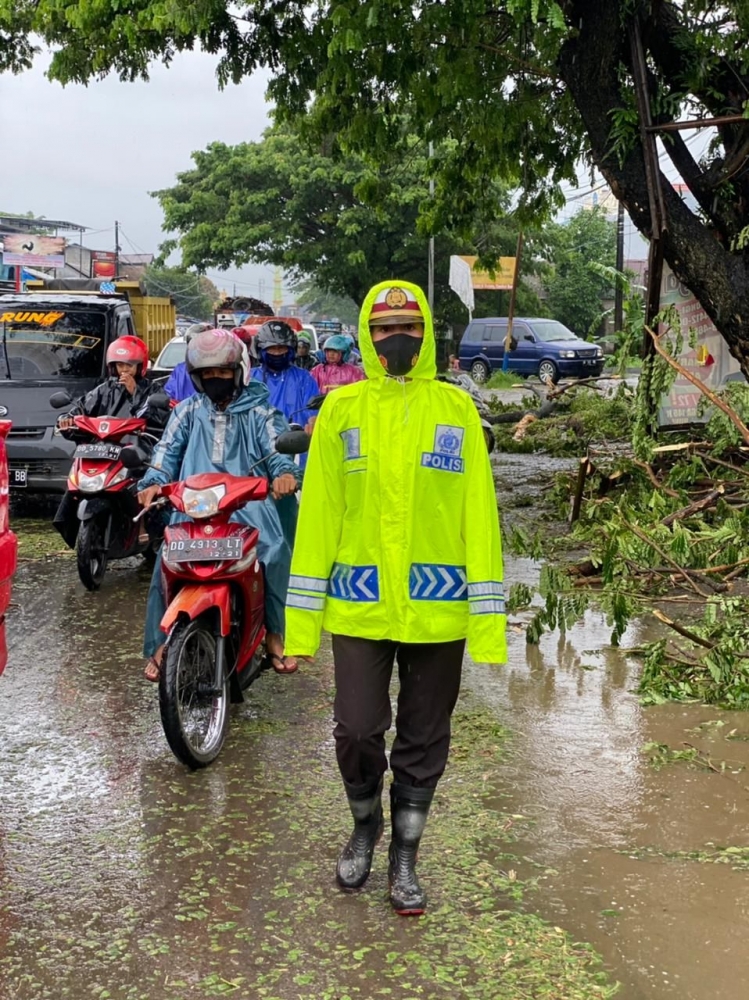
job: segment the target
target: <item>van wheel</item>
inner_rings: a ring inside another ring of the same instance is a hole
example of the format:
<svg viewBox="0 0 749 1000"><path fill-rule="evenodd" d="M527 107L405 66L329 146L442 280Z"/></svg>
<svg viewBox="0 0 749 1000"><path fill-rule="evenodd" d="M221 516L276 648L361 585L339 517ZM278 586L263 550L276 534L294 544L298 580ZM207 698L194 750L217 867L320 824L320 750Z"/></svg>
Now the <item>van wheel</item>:
<svg viewBox="0 0 749 1000"><path fill-rule="evenodd" d="M539 364L538 376L542 382L546 382L550 380L554 385L559 381L559 373L557 367L552 360L544 360Z"/></svg>
<svg viewBox="0 0 749 1000"><path fill-rule="evenodd" d="M489 380L491 373L490 369L484 361L480 360L476 360L471 364L470 373L473 380L478 383L483 383Z"/></svg>

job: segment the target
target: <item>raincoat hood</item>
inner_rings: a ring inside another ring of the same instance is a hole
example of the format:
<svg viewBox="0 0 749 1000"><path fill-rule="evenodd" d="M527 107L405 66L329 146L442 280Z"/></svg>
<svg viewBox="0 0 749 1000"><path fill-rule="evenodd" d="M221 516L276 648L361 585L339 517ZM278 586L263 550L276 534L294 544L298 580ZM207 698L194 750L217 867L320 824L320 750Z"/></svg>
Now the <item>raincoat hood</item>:
<svg viewBox="0 0 749 1000"><path fill-rule="evenodd" d="M359 349L361 353L363 366L369 380L388 377L380 361L372 340L369 328L369 321L373 305L378 295L384 290L390 288L401 288L409 290L415 297L419 304L424 320L424 337L418 360L408 377L416 379L433 379L437 376L436 357L436 349L432 316L425 295L420 287L407 281L389 280L376 285L368 292L361 309L359 323Z"/></svg>

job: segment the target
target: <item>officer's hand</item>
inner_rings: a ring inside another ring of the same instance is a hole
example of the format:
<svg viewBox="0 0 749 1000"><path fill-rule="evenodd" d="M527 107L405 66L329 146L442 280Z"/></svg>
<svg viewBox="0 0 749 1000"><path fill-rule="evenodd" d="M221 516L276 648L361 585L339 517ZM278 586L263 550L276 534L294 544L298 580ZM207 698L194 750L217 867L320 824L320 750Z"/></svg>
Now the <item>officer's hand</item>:
<svg viewBox="0 0 749 1000"><path fill-rule="evenodd" d="M272 484L272 493L274 498L277 499L284 496L291 495L297 490L297 482L296 478L293 474L287 473L275 479Z"/></svg>
<svg viewBox="0 0 749 1000"><path fill-rule="evenodd" d="M130 374L122 373L119 378L119 383L125 388L129 395L134 395L136 385L134 377Z"/></svg>
<svg viewBox="0 0 749 1000"><path fill-rule="evenodd" d="M307 434L311 436L312 435L317 418L317 416L311 416L306 425L304 429Z"/></svg>
<svg viewBox="0 0 749 1000"><path fill-rule="evenodd" d="M69 430L75 428L75 422L73 417L68 416L64 416L59 418L57 422L57 427L61 430Z"/></svg>
<svg viewBox="0 0 749 1000"><path fill-rule="evenodd" d="M149 507L161 491L161 487L159 484L150 486L138 493L137 498L139 503L144 507Z"/></svg>

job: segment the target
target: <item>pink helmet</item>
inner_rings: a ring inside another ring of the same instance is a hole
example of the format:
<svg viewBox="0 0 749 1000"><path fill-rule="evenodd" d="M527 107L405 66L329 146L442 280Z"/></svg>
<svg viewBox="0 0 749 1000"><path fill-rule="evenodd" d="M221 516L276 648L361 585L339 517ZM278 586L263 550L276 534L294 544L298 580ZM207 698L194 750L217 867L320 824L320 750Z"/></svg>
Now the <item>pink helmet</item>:
<svg viewBox="0 0 749 1000"><path fill-rule="evenodd" d="M191 339L186 351L186 368L197 390L203 392L202 380L199 371L208 368L230 368L234 373L234 386L238 388L242 385L243 377L242 366L243 344L231 331L223 329L210 329L198 333Z"/></svg>

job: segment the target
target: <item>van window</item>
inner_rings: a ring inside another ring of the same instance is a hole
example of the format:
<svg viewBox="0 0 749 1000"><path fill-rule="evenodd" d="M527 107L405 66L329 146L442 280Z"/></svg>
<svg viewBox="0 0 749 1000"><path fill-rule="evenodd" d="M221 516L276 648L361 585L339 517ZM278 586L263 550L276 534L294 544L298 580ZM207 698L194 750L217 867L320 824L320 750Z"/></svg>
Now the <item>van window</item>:
<svg viewBox="0 0 749 1000"><path fill-rule="evenodd" d="M480 343L484 334L485 324L481 323L471 322L463 335L463 342L468 343Z"/></svg>
<svg viewBox="0 0 749 1000"><path fill-rule="evenodd" d="M504 342L507 330L506 326L494 325L487 328L488 332L488 336L484 338L494 343Z"/></svg>

